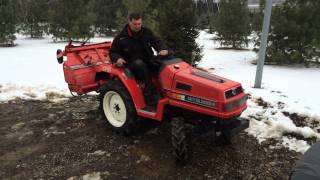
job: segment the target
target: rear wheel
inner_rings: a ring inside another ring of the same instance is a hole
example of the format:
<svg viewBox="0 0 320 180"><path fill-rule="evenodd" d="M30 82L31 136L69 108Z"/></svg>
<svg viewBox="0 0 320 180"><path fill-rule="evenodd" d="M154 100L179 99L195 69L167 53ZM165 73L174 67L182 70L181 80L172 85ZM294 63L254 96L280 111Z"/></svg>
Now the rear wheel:
<svg viewBox="0 0 320 180"><path fill-rule="evenodd" d="M135 122L136 116L136 112L131 97L128 92L125 88L120 81L114 80L110 80L101 88L101 92L99 97L100 101L100 107L102 115L106 119L108 124L116 130L122 133L131 134L133 130L133 126Z"/></svg>
<svg viewBox="0 0 320 180"><path fill-rule="evenodd" d="M171 123L171 130L172 140L172 144L175 150L176 159L178 164L181 165L185 165L188 161L190 158L191 153L190 152L190 138L189 134L185 125L184 119L181 117L175 117L177 118L172 118Z"/></svg>

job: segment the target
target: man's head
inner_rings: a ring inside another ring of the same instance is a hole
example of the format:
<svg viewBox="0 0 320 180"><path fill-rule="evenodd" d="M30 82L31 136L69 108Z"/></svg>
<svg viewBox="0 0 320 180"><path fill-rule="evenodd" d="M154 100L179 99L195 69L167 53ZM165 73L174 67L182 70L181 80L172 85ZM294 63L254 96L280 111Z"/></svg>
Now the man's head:
<svg viewBox="0 0 320 180"><path fill-rule="evenodd" d="M136 13L132 13L129 15L128 22L129 26L131 30L135 32L139 32L141 30L142 24L142 20L140 14Z"/></svg>

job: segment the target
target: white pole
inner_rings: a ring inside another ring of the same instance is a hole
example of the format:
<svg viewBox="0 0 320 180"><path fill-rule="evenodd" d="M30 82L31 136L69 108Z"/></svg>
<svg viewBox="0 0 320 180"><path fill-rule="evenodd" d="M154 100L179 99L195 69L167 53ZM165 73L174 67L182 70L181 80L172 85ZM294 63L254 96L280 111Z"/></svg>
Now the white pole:
<svg viewBox="0 0 320 180"><path fill-rule="evenodd" d="M262 75L265 58L267 43L268 34L269 30L270 20L272 9L272 0L266 0L265 8L264 13L264 18L262 31L261 38L261 42L259 52L259 58L257 63L257 67L255 79L255 83L254 88L261 88Z"/></svg>

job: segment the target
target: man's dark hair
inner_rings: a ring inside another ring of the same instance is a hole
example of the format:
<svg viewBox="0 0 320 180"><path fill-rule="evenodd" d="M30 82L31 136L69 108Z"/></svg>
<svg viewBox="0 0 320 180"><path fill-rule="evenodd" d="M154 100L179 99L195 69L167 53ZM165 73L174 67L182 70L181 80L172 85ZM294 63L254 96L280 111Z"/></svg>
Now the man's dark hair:
<svg viewBox="0 0 320 180"><path fill-rule="evenodd" d="M141 19L141 15L138 13L130 13L128 18L131 22L133 19L136 20Z"/></svg>

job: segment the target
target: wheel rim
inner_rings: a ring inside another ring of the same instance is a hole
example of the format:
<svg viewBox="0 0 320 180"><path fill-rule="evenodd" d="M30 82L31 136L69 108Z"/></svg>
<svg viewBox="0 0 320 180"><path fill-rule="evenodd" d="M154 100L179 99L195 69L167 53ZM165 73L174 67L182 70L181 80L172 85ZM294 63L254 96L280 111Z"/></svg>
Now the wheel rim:
<svg viewBox="0 0 320 180"><path fill-rule="evenodd" d="M125 124L126 120L126 109L125 104L122 98L117 92L113 91L109 91L104 95L103 102L103 107L104 113L109 123L115 127L121 127Z"/></svg>

